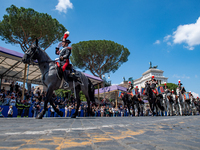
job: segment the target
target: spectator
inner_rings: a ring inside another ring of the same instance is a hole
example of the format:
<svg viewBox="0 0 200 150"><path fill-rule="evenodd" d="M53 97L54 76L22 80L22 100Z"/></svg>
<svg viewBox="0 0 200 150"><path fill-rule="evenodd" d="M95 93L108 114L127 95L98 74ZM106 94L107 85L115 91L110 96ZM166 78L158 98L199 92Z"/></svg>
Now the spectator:
<svg viewBox="0 0 200 150"><path fill-rule="evenodd" d="M75 101L73 95L71 93L70 99L72 104L74 104Z"/></svg>
<svg viewBox="0 0 200 150"><path fill-rule="evenodd" d="M12 95L9 103L10 106L15 106L16 104L16 98L13 96ZM8 97L9 97L9 96L8 95Z"/></svg>
<svg viewBox="0 0 200 150"><path fill-rule="evenodd" d="M5 88L4 86L1 90L2 94L3 93L5 92Z"/></svg>
<svg viewBox="0 0 200 150"><path fill-rule="evenodd" d="M1 106L4 102L4 100L1 94L0 97L0 104Z"/></svg>
<svg viewBox="0 0 200 150"><path fill-rule="evenodd" d="M37 117L38 113L39 115L40 110L41 106L40 108L40 103L38 99L37 98L35 103L34 104L34 108L33 106L34 110L34 117Z"/></svg>
<svg viewBox="0 0 200 150"><path fill-rule="evenodd" d="M115 110L115 115L117 118L119 114L119 110L118 106Z"/></svg>
<svg viewBox="0 0 200 150"><path fill-rule="evenodd" d="M107 106L106 111L106 117L109 117L109 106Z"/></svg>
<svg viewBox="0 0 200 150"><path fill-rule="evenodd" d="M26 101L24 105L24 117L28 117L29 113L29 110L31 106L31 103L28 103L31 101Z"/></svg>
<svg viewBox="0 0 200 150"><path fill-rule="evenodd" d="M35 90L34 86L32 86L31 91L32 96L34 94L34 90Z"/></svg>
<svg viewBox="0 0 200 150"><path fill-rule="evenodd" d="M3 117L4 117L2 113L3 109L3 108L0 107L0 118Z"/></svg>
<svg viewBox="0 0 200 150"><path fill-rule="evenodd" d="M79 106L78 113L78 117L82 116L81 115L81 106Z"/></svg>
<svg viewBox="0 0 200 150"><path fill-rule="evenodd" d="M13 106L9 106L8 115L8 117L12 117L13 115Z"/></svg>
<svg viewBox="0 0 200 150"><path fill-rule="evenodd" d="M113 118L115 115L115 109L113 105L112 110Z"/></svg>
<svg viewBox="0 0 200 150"><path fill-rule="evenodd" d="M17 82L16 81L15 88L16 93L20 92L19 91L19 86Z"/></svg>
<svg viewBox="0 0 200 150"><path fill-rule="evenodd" d="M56 109L60 111L59 105L57 105ZM58 117L58 114L56 112L55 117ZM62 116L61 115L61 117L62 117Z"/></svg>
<svg viewBox="0 0 200 150"><path fill-rule="evenodd" d="M105 116L104 115L104 108L105 107L101 106L101 117Z"/></svg>
<svg viewBox="0 0 200 150"><path fill-rule="evenodd" d="M50 107L51 109L50 108L51 113L50 117L54 117L55 111L53 108L52 104Z"/></svg>
<svg viewBox="0 0 200 150"><path fill-rule="evenodd" d="M14 84L14 80L10 85L10 92L11 94L14 90L14 86L15 88Z"/></svg>
<svg viewBox="0 0 200 150"><path fill-rule="evenodd" d="M38 96L39 97L41 93L41 91L39 87L38 87L36 91L36 93Z"/></svg>
<svg viewBox="0 0 200 150"><path fill-rule="evenodd" d="M75 106L71 105L69 107L69 117L71 117L71 112L73 108L74 110L74 107Z"/></svg>
<svg viewBox="0 0 200 150"><path fill-rule="evenodd" d="M87 108L88 108L85 104L84 107L84 117L88 116L87 115Z"/></svg>
<svg viewBox="0 0 200 150"><path fill-rule="evenodd" d="M68 106L66 104L65 106L65 117L67 117L68 110Z"/></svg>
<svg viewBox="0 0 200 150"><path fill-rule="evenodd" d="M17 110L18 112L17 117L21 117L23 112L24 106L23 100L21 100L21 102L16 103ZM11 99L12 101L12 98ZM13 105L12 104L12 106L13 106Z"/></svg>

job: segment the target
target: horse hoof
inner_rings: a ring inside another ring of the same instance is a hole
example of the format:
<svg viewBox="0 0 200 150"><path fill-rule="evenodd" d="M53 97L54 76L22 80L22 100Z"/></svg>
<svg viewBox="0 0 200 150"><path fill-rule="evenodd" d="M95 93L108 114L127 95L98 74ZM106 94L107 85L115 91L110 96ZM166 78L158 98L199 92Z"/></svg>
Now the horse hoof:
<svg viewBox="0 0 200 150"><path fill-rule="evenodd" d="M61 110L59 114L61 118L62 116L63 118L63 112Z"/></svg>
<svg viewBox="0 0 200 150"><path fill-rule="evenodd" d="M42 119L42 117L43 116L39 115L35 118L38 119Z"/></svg>

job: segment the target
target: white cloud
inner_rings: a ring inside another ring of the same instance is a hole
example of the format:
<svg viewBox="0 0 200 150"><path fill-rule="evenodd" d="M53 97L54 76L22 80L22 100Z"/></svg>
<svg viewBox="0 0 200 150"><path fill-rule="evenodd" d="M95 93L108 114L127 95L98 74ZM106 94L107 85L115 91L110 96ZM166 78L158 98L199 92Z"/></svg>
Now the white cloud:
<svg viewBox="0 0 200 150"><path fill-rule="evenodd" d="M185 75L185 74L181 76L176 74L175 75L174 73L173 78L179 78L186 79L190 79L190 77Z"/></svg>
<svg viewBox="0 0 200 150"><path fill-rule="evenodd" d="M58 4L54 7L56 7L56 11L57 9L60 13L61 12L67 13L67 9L70 9L68 8L72 9L73 8L73 4L69 1L71 0L58 0Z"/></svg>
<svg viewBox="0 0 200 150"><path fill-rule="evenodd" d="M185 48L189 50L194 50L194 47L192 46L182 46Z"/></svg>
<svg viewBox="0 0 200 150"><path fill-rule="evenodd" d="M171 38L171 35L166 35L168 36L165 36L163 41L166 42Z"/></svg>
<svg viewBox="0 0 200 150"><path fill-rule="evenodd" d="M154 44L160 44L160 40L156 40Z"/></svg>
<svg viewBox="0 0 200 150"><path fill-rule="evenodd" d="M186 48L190 50L193 50L195 45L200 45L200 17L199 17L196 22L196 23L191 24L181 25L178 26L176 31L174 32L173 33L173 41L175 44L179 44L184 43L188 44L188 46L183 46Z"/></svg>
<svg viewBox="0 0 200 150"><path fill-rule="evenodd" d="M197 74L196 76L195 74L195 78L198 78Z"/></svg>
<svg viewBox="0 0 200 150"><path fill-rule="evenodd" d="M192 92L192 94L195 98L199 97L199 94L198 94L194 92Z"/></svg>
<svg viewBox="0 0 200 150"><path fill-rule="evenodd" d="M172 46L171 42L167 42L167 45Z"/></svg>

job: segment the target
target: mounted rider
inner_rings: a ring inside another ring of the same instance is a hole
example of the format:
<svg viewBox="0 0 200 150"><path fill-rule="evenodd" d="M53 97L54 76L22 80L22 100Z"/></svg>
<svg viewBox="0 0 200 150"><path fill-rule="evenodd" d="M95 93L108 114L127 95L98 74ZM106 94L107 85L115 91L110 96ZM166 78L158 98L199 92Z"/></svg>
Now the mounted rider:
<svg viewBox="0 0 200 150"><path fill-rule="evenodd" d="M131 81L129 81L128 84L127 92L130 93L131 93L133 88L133 83L132 85Z"/></svg>
<svg viewBox="0 0 200 150"><path fill-rule="evenodd" d="M150 82L149 80L150 87L155 94L156 96L157 92L156 89L155 89L157 84L158 84L154 77L154 75L152 75Z"/></svg>
<svg viewBox="0 0 200 150"><path fill-rule="evenodd" d="M165 85L164 90L165 94L168 99L171 99L171 91L172 90L168 89L166 82L163 84Z"/></svg>
<svg viewBox="0 0 200 150"><path fill-rule="evenodd" d="M186 92L185 88L181 86L182 84L180 80L178 82L178 87L179 93L177 93L178 97L181 92L181 94L184 94Z"/></svg>
<svg viewBox="0 0 200 150"><path fill-rule="evenodd" d="M71 53L71 49L73 48L67 46L72 42L66 38L69 36L69 31L66 31L62 40L63 41L59 43L58 46L57 48L56 46L56 55L59 55L60 63L62 69L65 82L64 83L64 88L68 88L69 87L68 80L69 70L66 70L66 69L69 65L69 58ZM59 49L62 44L62 48L63 47L59 52Z"/></svg>

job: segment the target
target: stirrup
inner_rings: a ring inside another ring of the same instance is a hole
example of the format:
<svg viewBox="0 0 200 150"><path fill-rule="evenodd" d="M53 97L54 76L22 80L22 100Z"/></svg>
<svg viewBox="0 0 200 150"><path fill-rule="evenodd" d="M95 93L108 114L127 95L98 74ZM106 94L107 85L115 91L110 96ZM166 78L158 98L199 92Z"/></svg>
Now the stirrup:
<svg viewBox="0 0 200 150"><path fill-rule="evenodd" d="M69 88L69 84L65 81L63 85L64 85L64 89Z"/></svg>

